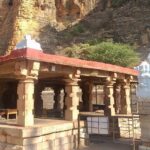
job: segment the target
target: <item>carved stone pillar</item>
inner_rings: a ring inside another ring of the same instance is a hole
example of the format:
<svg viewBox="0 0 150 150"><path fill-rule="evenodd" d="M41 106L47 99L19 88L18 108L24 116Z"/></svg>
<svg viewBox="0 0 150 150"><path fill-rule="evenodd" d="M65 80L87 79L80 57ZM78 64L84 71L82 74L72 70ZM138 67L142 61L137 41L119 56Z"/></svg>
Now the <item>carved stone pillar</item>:
<svg viewBox="0 0 150 150"><path fill-rule="evenodd" d="M114 92L115 106L116 112L118 115L121 111L121 93L120 95L121 89L121 85L117 83L118 84L115 84L114 88Z"/></svg>
<svg viewBox="0 0 150 150"><path fill-rule="evenodd" d="M77 108L79 104L79 99L78 95L79 87L77 81L67 80L66 86L65 89L66 95L65 104L66 108L65 113L65 120L73 121L78 119L79 110Z"/></svg>
<svg viewBox="0 0 150 150"><path fill-rule="evenodd" d="M54 104L53 108L55 113L55 117L61 117L63 114L62 110L60 109L62 109L62 105L63 101L62 100L61 93L62 87L56 86L57 87L53 87L54 91Z"/></svg>
<svg viewBox="0 0 150 150"><path fill-rule="evenodd" d="M34 81L38 79L38 75L40 66L40 63L38 62L31 61L25 62L27 61L23 61L21 62L17 62L15 68L16 79L17 77L19 81L17 89L18 98L17 102L17 106L18 114L17 121L18 125L25 126L30 126L34 124L34 117L33 113L34 103Z"/></svg>
<svg viewBox="0 0 150 150"><path fill-rule="evenodd" d="M62 110L61 109L61 94L60 96L61 92L61 89L63 88L61 88L57 86L57 87L52 88L54 89L54 95L55 93L54 98L54 102L55 100L54 105L54 109L58 111Z"/></svg>
<svg viewBox="0 0 150 150"><path fill-rule="evenodd" d="M122 113L129 114L131 114L131 106L130 91L130 83L128 81L124 81L122 84L122 90L121 95L122 93L122 100L121 98L122 102Z"/></svg>
<svg viewBox="0 0 150 150"><path fill-rule="evenodd" d="M17 90L18 98L17 103L18 115L17 119L18 125L25 126L30 126L34 124L34 116L33 114L34 102L33 96L34 92L34 80L32 79L24 79L19 81Z"/></svg>
<svg viewBox="0 0 150 150"><path fill-rule="evenodd" d="M89 100L88 98L89 102L89 111L92 112L93 110L93 102L92 104L93 97L92 93L93 89L93 84L94 83L90 82L88 84L88 90Z"/></svg>
<svg viewBox="0 0 150 150"><path fill-rule="evenodd" d="M34 104L35 110L35 115L38 116L42 116L43 112L43 106L42 93L43 89L44 91L45 85L43 83L39 82L37 84L36 82L35 89L35 100Z"/></svg>
<svg viewBox="0 0 150 150"><path fill-rule="evenodd" d="M105 107L106 107L105 111L105 115L112 115L110 116L115 115L115 110L114 103L115 105L114 98L114 88L113 87L115 82L110 80L107 80L105 84L104 91L104 95L105 95L104 99Z"/></svg>
<svg viewBox="0 0 150 150"><path fill-rule="evenodd" d="M88 111L92 112L93 110L93 106L92 102L93 96L92 97L93 86L93 82L91 81L83 83L82 84L82 88L81 86L82 92L82 97L83 103L84 111Z"/></svg>

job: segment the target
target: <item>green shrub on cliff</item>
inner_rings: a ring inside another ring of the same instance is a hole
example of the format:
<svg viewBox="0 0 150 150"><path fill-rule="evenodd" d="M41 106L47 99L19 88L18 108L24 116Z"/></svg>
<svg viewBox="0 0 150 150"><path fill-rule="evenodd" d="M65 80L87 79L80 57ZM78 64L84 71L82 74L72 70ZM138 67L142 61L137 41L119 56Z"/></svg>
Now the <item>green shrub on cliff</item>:
<svg viewBox="0 0 150 150"><path fill-rule="evenodd" d="M129 46L129 45L117 43L107 42L103 42L92 46L92 50L90 52L87 56L88 59L98 61L102 61L102 62L114 64L126 67L126 66L131 67L132 67L138 63L139 62L139 58L137 53L134 51L133 47Z"/></svg>
<svg viewBox="0 0 150 150"><path fill-rule="evenodd" d="M64 51L67 56L72 57L89 60L99 61L101 62L113 64L122 66L127 67L132 67L136 65L139 61L139 57L138 53L134 51L133 47L130 46L126 44L115 43L111 42L102 42L100 43L96 43L92 45L88 44L82 44L74 45L71 47L66 48L65 51Z"/></svg>

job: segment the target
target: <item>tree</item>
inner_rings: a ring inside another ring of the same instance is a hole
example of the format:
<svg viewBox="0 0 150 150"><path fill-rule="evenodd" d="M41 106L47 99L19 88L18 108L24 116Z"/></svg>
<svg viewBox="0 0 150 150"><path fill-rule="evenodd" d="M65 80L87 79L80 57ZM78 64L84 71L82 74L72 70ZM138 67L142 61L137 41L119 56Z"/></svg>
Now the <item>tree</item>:
<svg viewBox="0 0 150 150"><path fill-rule="evenodd" d="M65 50L65 54L70 57L74 57L82 59L98 61L102 62L107 63L118 65L126 67L132 67L138 64L139 60L139 56L137 52L135 52L133 47L126 44L117 43L109 42L103 42L99 43L96 43L92 45L88 44L85 44L73 45L73 47L66 48Z"/></svg>

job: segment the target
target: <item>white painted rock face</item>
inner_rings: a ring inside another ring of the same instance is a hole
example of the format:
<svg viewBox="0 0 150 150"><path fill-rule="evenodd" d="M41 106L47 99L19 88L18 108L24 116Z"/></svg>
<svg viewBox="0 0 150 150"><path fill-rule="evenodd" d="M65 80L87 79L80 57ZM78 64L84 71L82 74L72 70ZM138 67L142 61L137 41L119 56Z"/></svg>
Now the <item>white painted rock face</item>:
<svg viewBox="0 0 150 150"><path fill-rule="evenodd" d="M138 77L138 83L139 83L137 87L136 95L138 96L140 102L141 101L150 101L150 63L149 58L148 56L148 61L144 61L138 66L134 68L140 72L140 73Z"/></svg>
<svg viewBox="0 0 150 150"><path fill-rule="evenodd" d="M30 35L25 35L23 40L18 43L15 48L15 50L24 49L25 48L29 48L37 50L42 51L42 49L40 43L39 43L34 40L32 40Z"/></svg>

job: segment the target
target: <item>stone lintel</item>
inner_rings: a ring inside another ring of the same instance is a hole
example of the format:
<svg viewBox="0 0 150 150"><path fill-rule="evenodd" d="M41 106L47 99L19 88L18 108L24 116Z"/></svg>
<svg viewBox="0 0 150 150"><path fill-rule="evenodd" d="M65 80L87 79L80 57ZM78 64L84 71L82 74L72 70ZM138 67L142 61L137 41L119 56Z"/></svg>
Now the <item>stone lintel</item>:
<svg viewBox="0 0 150 150"><path fill-rule="evenodd" d="M10 74L10 75L14 75L15 62L9 62L7 63L1 64L0 67L0 76L7 75ZM7 76L5 76L5 77L6 77Z"/></svg>

